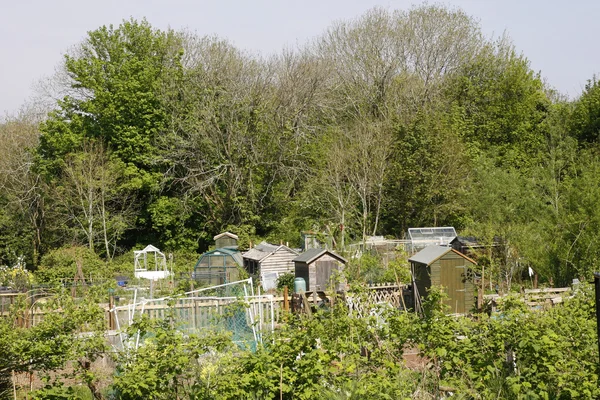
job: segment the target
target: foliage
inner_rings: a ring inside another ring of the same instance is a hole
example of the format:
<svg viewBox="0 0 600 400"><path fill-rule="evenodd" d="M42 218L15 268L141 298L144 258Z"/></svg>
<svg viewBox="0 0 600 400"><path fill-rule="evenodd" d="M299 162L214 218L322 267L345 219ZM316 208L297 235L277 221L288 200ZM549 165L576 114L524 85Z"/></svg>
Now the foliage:
<svg viewBox="0 0 600 400"><path fill-rule="evenodd" d="M104 262L94 253L89 248L83 247L64 247L50 252L43 257L39 267L35 274L39 282L50 283L56 283L66 280L73 281L77 272L77 263L81 263L83 273L86 278L90 276L99 277L108 277L111 275Z"/></svg>
<svg viewBox="0 0 600 400"><path fill-rule="evenodd" d="M44 302L38 302L38 306L44 307L47 311L43 320L30 328L25 328L16 324L16 320L5 318L0 319L0 340L4 351L0 355L0 369L5 373L39 373L49 384L34 396L41 398L52 398L60 393L64 395L70 393L60 389L67 379L86 385L94 395L98 393L97 383L98 377L90 366L92 362L105 353L107 346L104 337L104 317L103 310L95 304L93 296L87 301L76 302L65 293L60 293ZM66 363L72 364L72 372L65 372Z"/></svg>
<svg viewBox="0 0 600 400"><path fill-rule="evenodd" d="M115 397L125 399L140 398L261 399L265 398L308 399L317 397L330 399L442 397L449 389L461 398L557 398L595 398L599 397L597 340L593 289L588 285L581 285L570 298L548 310L530 310L521 299L509 297L503 300L497 313L460 317L446 315L443 288L433 287L424 302L422 316L391 308L373 309L365 316L349 310L342 298L335 298L330 308L318 310L311 316L303 314L286 314L279 328L254 351L234 346L229 336L214 331L184 332L173 324L172 309L164 320L139 319L124 333L125 341L140 339L140 347L128 347L116 355L117 372L112 379L112 391ZM65 312L48 314L42 322L31 328L21 328L8 318L0 320L0 344L4 350L0 355L0 372L35 372L47 377L46 387L32 394L37 398L72 398L80 395L67 387L66 382L79 381L100 399L98 376L89 363L106 352L106 344L100 330L104 328L102 310L91 302L76 302L66 296L58 296L47 303L49 310L60 308ZM404 352L416 348L420 354L418 365L405 366ZM75 367L73 373L66 374L64 368L69 360Z"/></svg>
<svg viewBox="0 0 600 400"><path fill-rule="evenodd" d="M399 282L404 283L410 282L410 269L408 265L406 254L402 251L396 250L393 259L385 263L380 255L368 253L363 254L358 258L352 258L345 268L345 274L350 282L363 282L371 284L384 283L395 283Z"/></svg>
<svg viewBox="0 0 600 400"><path fill-rule="evenodd" d="M44 255L63 247L85 245L107 261L151 242L167 252L199 253L212 246L212 236L227 229L239 235L241 251L260 238L299 244L299 231L310 230L326 236L336 250L345 251L349 241L364 241L369 234L402 237L409 227L450 225L487 243L500 237L502 254L489 258L489 276L502 287L512 286L524 268L533 267L543 281L565 284L574 278L588 279L599 256L600 218L596 212L599 160L597 150L598 83L592 78L580 97L572 101L557 96L531 67L526 55L518 53L506 35L494 41L484 36L479 22L459 9L427 4L404 10L372 9L352 20L336 22L308 44L266 59L244 52L224 39L155 28L147 21L126 20L117 26L103 26L89 32L83 41L66 54L51 85L55 108L40 122L39 110L28 109L0 124L0 263L12 266L20 256L34 270ZM393 280L402 268L381 269L365 258L354 271L368 272L367 281Z"/></svg>
<svg viewBox="0 0 600 400"><path fill-rule="evenodd" d="M277 290L282 291L284 287L287 287L290 292L290 293L294 290L294 286L295 274L291 273L284 273L286 274L279 275L277 279L277 285L276 283Z"/></svg>
<svg viewBox="0 0 600 400"><path fill-rule="evenodd" d="M11 267L5 266L0 266L0 286L9 287L15 290L19 290L20 291L25 290L30 287L34 280L33 274L25 269L25 266L19 263Z"/></svg>
<svg viewBox="0 0 600 400"><path fill-rule="evenodd" d="M423 5L404 10L373 9L353 20L337 22L307 45L264 59L242 51L223 39L154 28L148 21L128 20L94 30L65 57L53 82L59 102L41 123L37 110L27 110L0 123L0 264L30 266L41 284L73 279L80 261L85 276L110 277L116 272L132 275L131 250L152 243L174 255L175 272L188 273L200 252L211 247L213 235L228 230L239 235L241 251L261 237L298 244L300 230L317 231L335 249L345 251L348 242L379 234L401 237L408 227L452 225L489 247L478 255L488 281L509 289L529 266L539 273L540 280L565 286L574 278L589 280L600 257L600 160L598 156L599 84L593 77L579 98L569 101L554 94L505 36L495 41L485 38L477 21L460 10L440 5ZM585 287L561 305L545 312L530 311L517 299L507 299L500 314L456 318L445 315L440 288L430 290L421 318L396 310L369 310L377 316L350 315L340 299L312 316L291 316L265 345L253 352L232 348L228 338L217 335L183 335L167 322L139 320L133 328L147 332L138 350L119 355L114 387L122 398L379 398L442 397L446 386L464 398L598 398L598 364L591 292ZM82 303L62 296L46 302L57 311L29 330L16 325L26 310L15 306L10 318L0 319L0 378L15 370L54 376L35 396L43 399L80 396L66 385L62 370L68 361L74 362L76 379L98 397L97 378L87 363L101 355L105 345L98 334L103 317L91 300L105 301L107 286L89 288ZM378 256L366 254L350 262L345 272L353 282L409 281L405 254L386 264ZM22 287L31 275L22 269L2 269L0 283ZM415 369L403 366L403 354L407 348L417 348L423 365Z"/></svg>
<svg viewBox="0 0 600 400"><path fill-rule="evenodd" d="M600 131L599 121L600 113L599 101L600 91L600 86L595 76L588 81L580 98L575 102L575 106L570 121L570 127L574 136L581 142L587 144L598 143L599 138L598 134Z"/></svg>
<svg viewBox="0 0 600 400"><path fill-rule="evenodd" d="M135 350L121 353L117 359L118 365L118 373L115 378L114 387L120 399L133 399L146 398L159 399L186 398L209 398L205 395L211 388L210 376L205 378L204 374L210 374L211 365L208 360L211 353L225 351L231 343L228 337L214 332L206 332L200 335L185 335L174 328L168 319L160 321L150 321L146 319L140 319L130 326L128 333L130 337L140 336L142 341L140 347Z"/></svg>
<svg viewBox="0 0 600 400"><path fill-rule="evenodd" d="M412 374L400 369L397 363L401 354L402 345L398 343L392 344L386 340L389 336L384 328L376 326L374 318L362 319L349 316L343 302L337 302L332 311L320 312L313 318L293 316L275 335L272 344L267 344L255 353L243 354L231 367L230 374L235 374L242 379L233 380L223 379L218 383L222 399L243 398L269 398L280 396L285 399L297 398L308 399L336 391L340 388L348 388L360 381L360 388L356 388L357 395L367 396L384 396L379 398L402 398L409 394L410 380L396 379L404 373L406 377ZM397 324L405 328L409 326L404 319L405 325Z"/></svg>

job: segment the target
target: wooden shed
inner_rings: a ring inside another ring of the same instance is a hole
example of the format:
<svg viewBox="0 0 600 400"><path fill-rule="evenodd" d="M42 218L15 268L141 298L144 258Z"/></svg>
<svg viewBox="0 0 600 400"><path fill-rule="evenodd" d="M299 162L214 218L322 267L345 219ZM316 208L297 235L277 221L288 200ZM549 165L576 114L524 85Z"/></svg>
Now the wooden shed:
<svg viewBox="0 0 600 400"><path fill-rule="evenodd" d="M325 291L331 284L331 279L336 270L341 272L347 262L344 258L327 249L310 249L300 255L293 260L295 267L295 277L305 278L307 291ZM338 282L338 290L344 285Z"/></svg>
<svg viewBox="0 0 600 400"><path fill-rule="evenodd" d="M225 232L215 236L214 235L215 245L217 249L222 248L238 249L238 244L239 236L229 232Z"/></svg>
<svg viewBox="0 0 600 400"><path fill-rule="evenodd" d="M277 278L281 275L287 273L294 273L294 264L293 260L298 256L298 252L284 245L275 245L263 242L242 255L244 262L244 267L250 275L257 276L260 280L264 289L268 290L275 287Z"/></svg>
<svg viewBox="0 0 600 400"><path fill-rule="evenodd" d="M472 236L458 236L450 242L450 246L456 250L474 259L479 255L484 252L491 254L493 250L500 247L501 239L496 236L492 239L491 243L486 243Z"/></svg>
<svg viewBox="0 0 600 400"><path fill-rule="evenodd" d="M442 286L449 297L445 302L450 307L451 313L462 314L467 313L475 307L475 296L472 270L476 262L451 247L439 246L428 246L410 258L415 304L415 309L420 309L419 298L427 296L427 290L432 286Z"/></svg>

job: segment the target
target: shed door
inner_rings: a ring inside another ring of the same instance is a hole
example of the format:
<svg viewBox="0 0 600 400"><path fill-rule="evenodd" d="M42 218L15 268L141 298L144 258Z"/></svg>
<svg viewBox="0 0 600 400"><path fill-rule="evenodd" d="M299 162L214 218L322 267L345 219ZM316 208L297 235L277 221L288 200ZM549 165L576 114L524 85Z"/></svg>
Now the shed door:
<svg viewBox="0 0 600 400"><path fill-rule="evenodd" d="M330 260L326 261L316 261L315 265L316 269L316 287L313 289L323 291L327 289L330 283L330 278L333 272L336 268L336 261Z"/></svg>
<svg viewBox="0 0 600 400"><path fill-rule="evenodd" d="M446 287L449 299L445 303L450 306L450 313L464 313L469 310L465 310L465 276L466 266L464 265L455 266L449 265L443 265L440 272L440 280L442 285Z"/></svg>

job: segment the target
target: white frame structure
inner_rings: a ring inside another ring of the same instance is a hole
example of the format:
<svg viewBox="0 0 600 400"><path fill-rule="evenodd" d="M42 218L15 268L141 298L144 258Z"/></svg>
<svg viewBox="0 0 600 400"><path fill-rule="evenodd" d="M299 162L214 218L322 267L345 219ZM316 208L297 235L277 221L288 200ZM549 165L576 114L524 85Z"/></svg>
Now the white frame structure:
<svg viewBox="0 0 600 400"><path fill-rule="evenodd" d="M457 235L454 227L420 227L416 228L408 228L408 239L410 240L411 252L415 252L432 245L449 246L450 243Z"/></svg>
<svg viewBox="0 0 600 400"><path fill-rule="evenodd" d="M153 280L163 279L168 277L173 273L168 270L165 254L160 251L159 249L152 245L148 245L142 250L138 250L134 251L134 276L137 278L143 278ZM149 265L149 257L154 259L154 269L148 269Z"/></svg>

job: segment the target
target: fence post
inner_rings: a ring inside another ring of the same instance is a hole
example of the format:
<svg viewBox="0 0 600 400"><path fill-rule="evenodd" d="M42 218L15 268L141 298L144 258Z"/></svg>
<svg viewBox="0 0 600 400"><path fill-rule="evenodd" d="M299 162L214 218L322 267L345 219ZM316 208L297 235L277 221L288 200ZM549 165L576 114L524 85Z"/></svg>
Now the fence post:
<svg viewBox="0 0 600 400"><path fill-rule="evenodd" d="M109 330L113 330L115 329L115 325L113 315L112 309L114 308L114 289L110 288L112 289L109 289L109 299L108 314L108 318Z"/></svg>
<svg viewBox="0 0 600 400"><path fill-rule="evenodd" d="M600 356L600 273L594 273L595 298L597 325L598 342L599 358Z"/></svg>

